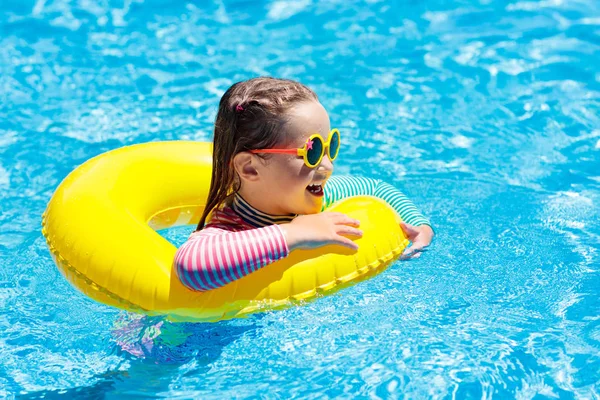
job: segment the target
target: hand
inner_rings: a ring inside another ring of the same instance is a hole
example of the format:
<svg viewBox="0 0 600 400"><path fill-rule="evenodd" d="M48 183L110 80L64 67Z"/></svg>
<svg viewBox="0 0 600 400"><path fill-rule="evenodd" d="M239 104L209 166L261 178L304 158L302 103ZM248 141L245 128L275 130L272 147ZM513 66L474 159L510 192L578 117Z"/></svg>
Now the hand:
<svg viewBox="0 0 600 400"><path fill-rule="evenodd" d="M357 229L361 222L341 213L335 212L325 212L321 213L299 216L290 223L281 225L281 227L284 232L290 251L296 249L311 249L331 244L340 245L354 250L358 249L358 245L345 236L362 237L362 231Z"/></svg>
<svg viewBox="0 0 600 400"><path fill-rule="evenodd" d="M411 246L406 248L401 257L403 260L415 258L418 258L425 249L431 242L434 235L432 228L427 225L414 226L401 221L400 226L412 244Z"/></svg>

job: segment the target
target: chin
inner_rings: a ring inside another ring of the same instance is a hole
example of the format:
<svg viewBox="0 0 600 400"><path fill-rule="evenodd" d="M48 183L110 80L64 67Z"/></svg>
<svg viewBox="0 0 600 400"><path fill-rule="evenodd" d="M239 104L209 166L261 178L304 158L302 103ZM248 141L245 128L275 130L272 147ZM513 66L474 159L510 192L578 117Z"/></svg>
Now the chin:
<svg viewBox="0 0 600 400"><path fill-rule="evenodd" d="M302 214L315 214L320 212L322 208L323 201L322 200L318 201L318 202L307 206L305 212Z"/></svg>
<svg viewBox="0 0 600 400"><path fill-rule="evenodd" d="M318 197L310 194L306 192L303 199L298 198L295 203L295 209L294 214L302 215L315 214L321 212L322 206L324 201L323 197Z"/></svg>

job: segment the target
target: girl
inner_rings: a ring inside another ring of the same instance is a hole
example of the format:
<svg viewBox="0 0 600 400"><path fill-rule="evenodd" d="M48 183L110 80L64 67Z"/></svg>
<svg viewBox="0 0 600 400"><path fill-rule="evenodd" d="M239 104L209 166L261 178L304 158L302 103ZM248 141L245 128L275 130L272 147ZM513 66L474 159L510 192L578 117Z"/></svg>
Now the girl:
<svg viewBox="0 0 600 400"><path fill-rule="evenodd" d="M343 214L334 212L320 213L327 206L345 197L356 195L374 195L386 201L400 214L404 222L400 225L413 245L404 253L404 258L419 257L421 252L432 240L433 232L428 221L404 195L388 184L373 179L346 177L331 177L334 160L339 152L340 134L336 128L331 131L329 117L314 92L302 84L288 80L262 77L236 83L226 91L220 102L215 124L212 178L207 204L196 230L178 250L175 259L176 272L184 285L193 290L204 291L220 287L287 256L292 250L314 248L335 243L355 250L358 246L349 238L360 237L359 222Z"/></svg>

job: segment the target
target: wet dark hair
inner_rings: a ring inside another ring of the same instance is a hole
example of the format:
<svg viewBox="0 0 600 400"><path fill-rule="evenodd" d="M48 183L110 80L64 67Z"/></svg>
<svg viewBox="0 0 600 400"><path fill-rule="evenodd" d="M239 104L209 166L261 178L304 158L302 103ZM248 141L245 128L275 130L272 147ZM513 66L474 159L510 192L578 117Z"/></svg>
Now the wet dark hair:
<svg viewBox="0 0 600 400"><path fill-rule="evenodd" d="M286 122L286 112L296 104L308 101L318 101L317 94L303 84L291 80L266 77L260 77L236 83L229 88L221 98L214 129L212 175L210 188L206 206L196 229L200 230L205 226L207 218L211 211L222 204L230 196L239 190L239 182L232 164L234 156L240 152L258 149L271 148L286 141L284 126Z"/></svg>

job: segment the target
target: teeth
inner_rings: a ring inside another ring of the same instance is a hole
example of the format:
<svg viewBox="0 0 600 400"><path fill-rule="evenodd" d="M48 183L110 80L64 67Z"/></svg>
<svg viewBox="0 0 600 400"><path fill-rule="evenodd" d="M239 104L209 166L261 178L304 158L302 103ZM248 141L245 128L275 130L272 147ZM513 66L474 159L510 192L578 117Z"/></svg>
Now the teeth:
<svg viewBox="0 0 600 400"><path fill-rule="evenodd" d="M323 188L321 184L312 184L308 186L307 185L307 190L312 193L316 195L322 195L323 193Z"/></svg>

